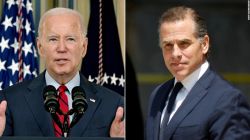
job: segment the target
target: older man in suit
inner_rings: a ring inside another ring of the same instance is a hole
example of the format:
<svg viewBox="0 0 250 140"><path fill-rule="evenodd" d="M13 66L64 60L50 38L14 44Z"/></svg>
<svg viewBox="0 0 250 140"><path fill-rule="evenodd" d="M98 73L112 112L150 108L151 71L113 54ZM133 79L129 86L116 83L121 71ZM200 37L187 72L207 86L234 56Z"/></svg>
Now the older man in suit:
<svg viewBox="0 0 250 140"><path fill-rule="evenodd" d="M44 108L43 94L43 90L46 85L52 85L57 89L60 87L64 87L64 91L59 93L58 98L61 107L67 108L66 111L72 108L72 102L71 91L76 86L81 86L86 93L86 101L88 105L88 108L78 122L71 129L68 136L81 137L123 137L124 133L123 110L124 98L112 91L101 86L88 82L84 76L79 73L78 68L87 51L87 39L81 15L76 11L65 8L55 8L46 12L41 19L39 25L37 43L40 56L44 59L46 66L46 70L36 78L33 80L27 81L20 83L1 91L0 96L2 101L0 105L0 134L11 136L55 136L60 137L64 135L62 131L59 128L58 124ZM68 121L68 123L72 123L72 116L70 116ZM59 119L62 114L57 114Z"/></svg>
<svg viewBox="0 0 250 140"><path fill-rule="evenodd" d="M242 93L220 77L211 68L207 59L209 48L209 38L206 25L204 19L200 17L196 11L191 8L183 6L180 6L169 9L161 16L159 24L159 29L160 45L165 63L166 66L172 74L174 78L158 86L153 92L150 98L147 120L146 136L147 140L201 140L205 139L220 140L234 140L238 139L242 140L250 138L250 108L245 97Z"/></svg>

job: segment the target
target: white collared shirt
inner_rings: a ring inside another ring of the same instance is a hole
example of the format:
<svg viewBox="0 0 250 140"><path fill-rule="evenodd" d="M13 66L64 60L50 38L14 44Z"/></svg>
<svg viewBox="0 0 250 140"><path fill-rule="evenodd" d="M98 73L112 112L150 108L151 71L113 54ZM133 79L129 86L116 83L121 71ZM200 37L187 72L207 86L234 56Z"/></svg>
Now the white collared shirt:
<svg viewBox="0 0 250 140"><path fill-rule="evenodd" d="M189 75L183 80L181 82L183 86L183 88L178 92L173 109L170 115L169 120L170 121L174 115L185 99L195 84L205 72L208 69L209 65L208 61L205 61L201 66L192 73ZM162 123L167 106L168 102L168 99L166 102L166 106L164 108L161 118L161 123ZM175 83L173 84L176 84L177 80L175 78ZM172 90L171 92L169 95L172 93Z"/></svg>
<svg viewBox="0 0 250 140"><path fill-rule="evenodd" d="M69 110L72 109L72 103L73 103L71 94L72 90L75 86L79 86L80 84L80 76L79 72L72 78L74 79L72 79L67 83L64 85L67 87L68 91L66 91L66 94L68 98L68 104ZM45 77L46 85L51 85L55 87L57 89L59 88L60 84L53 79L47 71L45 73ZM70 115L70 122L72 121L73 117L73 115Z"/></svg>

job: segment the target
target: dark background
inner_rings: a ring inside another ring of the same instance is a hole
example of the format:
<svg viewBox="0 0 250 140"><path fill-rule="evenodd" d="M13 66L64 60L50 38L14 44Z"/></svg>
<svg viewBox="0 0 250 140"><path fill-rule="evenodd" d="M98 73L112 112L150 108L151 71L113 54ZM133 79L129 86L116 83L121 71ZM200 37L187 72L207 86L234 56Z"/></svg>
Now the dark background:
<svg viewBox="0 0 250 140"><path fill-rule="evenodd" d="M221 75L246 94L246 99L247 97L250 103L250 28L250 22L248 19L248 0L186 0L188 1L180 0L128 0L126 4L126 50L135 70L138 84L138 92L131 90L132 86L129 83L129 78L133 76L131 71L126 66L126 75L128 87L126 93L128 109L133 108L131 107L132 103L130 102L135 102L134 98L139 97L140 108L143 115L143 122L145 121L146 117L149 95L157 85L171 78L171 76L164 64L163 58L158 43L158 22L159 18L163 12L170 7L183 4L191 7L198 11L206 20L208 25L208 30L210 38L210 50L211 52L209 58L210 65ZM129 122L133 121L129 110L128 111ZM129 129L132 124L128 123ZM134 126L137 125L133 123Z"/></svg>

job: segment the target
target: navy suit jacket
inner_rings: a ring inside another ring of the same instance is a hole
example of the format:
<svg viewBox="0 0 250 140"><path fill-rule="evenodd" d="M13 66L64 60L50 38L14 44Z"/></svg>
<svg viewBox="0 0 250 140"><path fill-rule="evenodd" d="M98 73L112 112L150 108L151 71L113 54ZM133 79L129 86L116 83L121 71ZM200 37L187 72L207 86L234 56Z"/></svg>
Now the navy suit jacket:
<svg viewBox="0 0 250 140"><path fill-rule="evenodd" d="M167 131L164 135L165 140L235 140L250 140L250 108L243 94L237 89L232 86L220 77L214 72L209 68L204 74L197 82L188 94L186 98L173 117L169 123L166 127ZM147 118L146 139L149 140L158 140L160 122L162 111L165 105L166 99L174 84L174 79L172 79L157 87L151 95L149 103L149 109Z"/></svg>
<svg viewBox="0 0 250 140"><path fill-rule="evenodd" d="M3 135L18 136L54 136L54 130L51 115L45 110L43 101L43 89L46 85L44 72L36 78L32 80L23 82L19 84L14 85L1 91L0 95L7 100L6 123L5 131ZM108 89L101 86L96 85L92 83L88 82L84 76L80 75L80 86L85 90L87 103L88 103L88 108L79 121L70 131L70 137L108 137L109 133L110 127L115 116L118 106L123 106L124 102L123 97L116 93Z"/></svg>

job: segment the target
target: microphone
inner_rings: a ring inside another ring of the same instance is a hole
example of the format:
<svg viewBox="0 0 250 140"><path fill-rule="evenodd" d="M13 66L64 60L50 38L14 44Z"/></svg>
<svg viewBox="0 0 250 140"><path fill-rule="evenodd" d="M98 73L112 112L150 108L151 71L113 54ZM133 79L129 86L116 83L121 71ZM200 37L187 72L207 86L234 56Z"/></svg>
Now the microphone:
<svg viewBox="0 0 250 140"><path fill-rule="evenodd" d="M70 125L71 128L78 122L86 110L87 110L88 106L86 98L85 92L83 88L79 86L77 86L72 89L72 101L73 99L72 107L75 113L72 121Z"/></svg>
<svg viewBox="0 0 250 140"><path fill-rule="evenodd" d="M49 85L45 87L43 91L44 104L46 111L48 111L51 115L56 124L58 125L61 130L63 130L63 126L59 120L59 118L56 113L58 112L60 114L61 112L59 107L59 103L57 99L57 92L55 87L51 85Z"/></svg>
<svg viewBox="0 0 250 140"><path fill-rule="evenodd" d="M72 106L75 111L76 112L80 114L83 114L86 110L88 108L88 104L87 104L85 92L83 88L79 86L77 86L73 88L72 91L72 99L73 101Z"/></svg>
<svg viewBox="0 0 250 140"><path fill-rule="evenodd" d="M43 91L44 104L45 106L46 111L50 112L51 114L55 114L59 109L59 103L57 99L57 92L54 86L50 85L49 85L45 87Z"/></svg>

